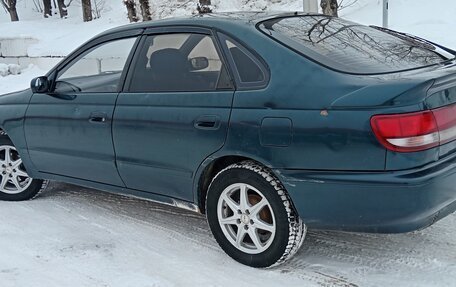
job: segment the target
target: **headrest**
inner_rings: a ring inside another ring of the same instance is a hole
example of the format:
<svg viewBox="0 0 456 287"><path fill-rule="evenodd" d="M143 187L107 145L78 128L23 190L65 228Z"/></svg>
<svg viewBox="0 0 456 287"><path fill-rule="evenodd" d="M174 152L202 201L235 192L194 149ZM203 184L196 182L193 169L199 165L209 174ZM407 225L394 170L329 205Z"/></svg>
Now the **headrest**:
<svg viewBox="0 0 456 287"><path fill-rule="evenodd" d="M168 48L166 49L159 50L152 53L150 59L150 67L155 71L160 73L173 72L181 73L189 71L189 63L187 58L181 54L181 52L177 49Z"/></svg>

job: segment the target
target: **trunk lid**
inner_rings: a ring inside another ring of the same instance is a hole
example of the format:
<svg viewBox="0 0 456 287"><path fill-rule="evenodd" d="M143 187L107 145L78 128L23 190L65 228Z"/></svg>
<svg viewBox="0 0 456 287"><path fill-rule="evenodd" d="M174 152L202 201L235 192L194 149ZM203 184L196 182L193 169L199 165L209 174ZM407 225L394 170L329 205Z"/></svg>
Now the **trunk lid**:
<svg viewBox="0 0 456 287"><path fill-rule="evenodd" d="M443 65L430 67L399 73L372 76L362 77L363 84L357 89L338 97L331 103L330 108L336 109L343 108L377 108L421 104L426 101L431 95L445 90L456 85L456 60ZM431 99L432 108L436 108L442 106L450 104L451 99L445 99L444 97L436 101Z"/></svg>
<svg viewBox="0 0 456 287"><path fill-rule="evenodd" d="M451 138L451 134L456 131L456 63L452 61L444 65L393 74L377 76L369 76L370 83L365 82L366 78L362 78L364 85L356 90L338 97L332 103L329 109L355 110L373 110L373 115L411 113L430 110L439 115L445 114L439 117L439 130L444 131L437 136ZM425 165L456 153L456 140L439 142L438 146L415 152L398 152L387 150L385 170L399 170L412 168ZM445 110L442 114L441 110Z"/></svg>

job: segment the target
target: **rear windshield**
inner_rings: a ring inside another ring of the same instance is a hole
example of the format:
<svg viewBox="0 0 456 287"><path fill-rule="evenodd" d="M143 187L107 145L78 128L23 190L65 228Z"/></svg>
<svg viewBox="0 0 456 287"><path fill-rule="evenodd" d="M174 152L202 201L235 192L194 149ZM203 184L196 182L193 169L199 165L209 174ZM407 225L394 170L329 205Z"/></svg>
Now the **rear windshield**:
<svg viewBox="0 0 456 287"><path fill-rule="evenodd" d="M400 38L373 28L337 18L315 15L305 15L292 17L271 19L260 23L259 29L287 46L328 67L344 72L359 74L373 74L388 73L413 69L438 64L449 59L442 54L437 52L433 45L422 42Z"/></svg>

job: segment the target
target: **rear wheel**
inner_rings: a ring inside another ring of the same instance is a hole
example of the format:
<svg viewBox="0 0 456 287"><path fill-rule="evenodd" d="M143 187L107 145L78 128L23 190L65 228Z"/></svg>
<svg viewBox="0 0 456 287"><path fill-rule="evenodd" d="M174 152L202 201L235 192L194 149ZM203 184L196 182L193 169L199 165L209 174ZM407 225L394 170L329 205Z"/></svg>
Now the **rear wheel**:
<svg viewBox="0 0 456 287"><path fill-rule="evenodd" d="M47 181L33 179L27 174L21 158L17 150L9 139L5 136L0 136L0 143L0 200L11 201L16 201L27 200L35 197L47 186Z"/></svg>
<svg viewBox="0 0 456 287"><path fill-rule="evenodd" d="M266 168L252 161L247 161L240 163L234 164L219 172L213 180L209 188L206 202L207 218L214 236L221 247L228 255L241 263L254 267L267 267L281 263L292 257L299 249L304 239L306 232L306 227L295 211L291 202L284 188L277 178Z"/></svg>

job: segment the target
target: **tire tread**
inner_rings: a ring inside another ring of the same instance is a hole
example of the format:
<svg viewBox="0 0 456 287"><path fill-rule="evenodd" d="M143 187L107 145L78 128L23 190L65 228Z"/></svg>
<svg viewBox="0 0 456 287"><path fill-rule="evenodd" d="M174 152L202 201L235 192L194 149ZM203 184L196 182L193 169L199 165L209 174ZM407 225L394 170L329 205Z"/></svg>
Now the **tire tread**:
<svg viewBox="0 0 456 287"><path fill-rule="evenodd" d="M285 188L280 181L270 170L254 161L245 161L233 164L232 164L219 172L213 179L209 187L209 191L212 184L217 178L219 176L229 170L234 169L243 169L253 171L265 179L275 190L279 196L282 202L287 214L289 225L289 232L288 243L282 256L273 264L269 268L279 265L292 258L298 251L302 245L306 235L307 229L301 218L299 217Z"/></svg>

